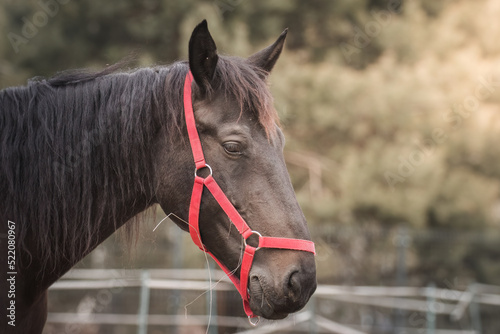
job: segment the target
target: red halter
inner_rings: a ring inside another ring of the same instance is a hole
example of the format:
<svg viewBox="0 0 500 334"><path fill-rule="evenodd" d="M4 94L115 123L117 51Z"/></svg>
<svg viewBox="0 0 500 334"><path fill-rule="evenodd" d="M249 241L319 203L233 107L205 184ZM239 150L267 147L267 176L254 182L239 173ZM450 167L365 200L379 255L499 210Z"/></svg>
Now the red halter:
<svg viewBox="0 0 500 334"><path fill-rule="evenodd" d="M255 253L259 248L273 248L306 251L316 254L313 241L297 239L270 237L266 237L251 229L225 195L212 176L212 170L210 166L206 164L199 136L196 127L192 104L192 100L191 87L193 79L191 72L188 72L185 80L184 89L184 109L187 128L195 165L195 176L189 211L189 224L190 234L193 241L199 248L212 256L212 257L231 280L241 295L245 312L250 318L256 317L251 310L249 304L249 299L247 287L249 274ZM243 237L245 247L242 261L239 279L222 264L202 243L199 228L199 216L202 194L205 185L207 188ZM247 239L253 235L258 236L258 247L253 247L247 243ZM204 178L197 174L199 169L209 168L210 175Z"/></svg>

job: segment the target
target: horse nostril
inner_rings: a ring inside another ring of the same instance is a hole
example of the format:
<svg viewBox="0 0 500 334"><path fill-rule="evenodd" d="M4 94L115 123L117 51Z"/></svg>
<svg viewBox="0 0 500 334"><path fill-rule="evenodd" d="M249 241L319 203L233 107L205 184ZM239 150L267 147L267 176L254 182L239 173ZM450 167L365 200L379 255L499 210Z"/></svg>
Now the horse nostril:
<svg viewBox="0 0 500 334"><path fill-rule="evenodd" d="M290 297L295 297L296 299L299 295L300 297L301 288L300 275L299 271L294 271L289 275L288 280L288 289Z"/></svg>
<svg viewBox="0 0 500 334"><path fill-rule="evenodd" d="M259 276L257 275L250 275L248 290L253 292L253 294L261 294L262 292L262 288Z"/></svg>

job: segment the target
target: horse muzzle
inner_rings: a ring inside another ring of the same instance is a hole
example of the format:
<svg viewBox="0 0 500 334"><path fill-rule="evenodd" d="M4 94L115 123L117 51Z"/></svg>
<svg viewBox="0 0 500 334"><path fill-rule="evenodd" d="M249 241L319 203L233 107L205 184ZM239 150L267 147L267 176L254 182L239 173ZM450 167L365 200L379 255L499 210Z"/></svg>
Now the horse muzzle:
<svg viewBox="0 0 500 334"><path fill-rule="evenodd" d="M297 312L304 307L316 289L317 284L316 279L316 270L313 254L300 254L296 251L275 251L271 250L269 255L274 255L268 257L263 254L253 266L250 272L248 286L248 292L250 308L256 316L261 316L267 319L283 319L291 313ZM292 261L286 261L290 259L291 257Z"/></svg>

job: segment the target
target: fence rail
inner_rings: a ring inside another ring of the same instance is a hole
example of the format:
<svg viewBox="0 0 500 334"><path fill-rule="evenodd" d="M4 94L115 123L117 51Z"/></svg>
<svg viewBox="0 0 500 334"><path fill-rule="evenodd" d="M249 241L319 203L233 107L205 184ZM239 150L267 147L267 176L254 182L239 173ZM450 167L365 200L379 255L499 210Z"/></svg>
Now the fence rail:
<svg viewBox="0 0 500 334"><path fill-rule="evenodd" d="M295 331L315 333L361 334L366 333L361 326L350 326L338 323L314 312L314 306L285 320L269 324L265 323L257 328L251 329L244 318L217 315L210 304L209 316L149 314L150 290L229 291L235 289L222 271L212 270L212 282L208 281L207 270L118 270L74 269L50 287L50 291L67 290L85 290L127 288L133 287L140 288L140 299L139 312L134 314L74 313L49 313L47 323L112 324L137 326L139 334L147 332L147 327L152 325L167 326L206 326L210 324L217 326L245 328L246 322L248 330L243 330L240 334L263 333L274 333L291 328ZM411 311L426 314L427 319L435 319L436 315L449 315L452 320L456 321L462 318L467 309L482 304L500 308L500 287L481 284L471 284L465 291L436 288L432 286L426 287L388 287L319 285L312 299L312 305L319 299L332 300L341 303L363 305L389 309ZM478 328L468 330L451 330L435 328L435 321L426 321L427 333L440 334L457 333L468 334L481 334L479 313L473 321ZM398 328L405 333L422 333L422 328Z"/></svg>

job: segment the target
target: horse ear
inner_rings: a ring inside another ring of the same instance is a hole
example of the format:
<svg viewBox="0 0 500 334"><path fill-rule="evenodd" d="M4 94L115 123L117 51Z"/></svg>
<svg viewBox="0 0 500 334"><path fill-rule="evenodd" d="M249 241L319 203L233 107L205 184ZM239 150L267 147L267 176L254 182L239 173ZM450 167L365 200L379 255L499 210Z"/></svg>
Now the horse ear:
<svg viewBox="0 0 500 334"><path fill-rule="evenodd" d="M208 21L204 20L194 28L189 43L189 65L195 81L203 94L206 90L210 88L212 78L214 74L218 59L216 45L208 29L207 22Z"/></svg>
<svg viewBox="0 0 500 334"><path fill-rule="evenodd" d="M258 52L250 56L248 59L249 62L265 71L266 73L270 73L279 57L283 48L286 37L287 36L288 28L281 33L281 34L278 38L273 44Z"/></svg>

